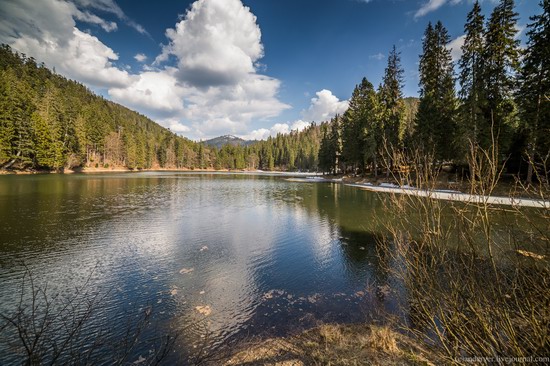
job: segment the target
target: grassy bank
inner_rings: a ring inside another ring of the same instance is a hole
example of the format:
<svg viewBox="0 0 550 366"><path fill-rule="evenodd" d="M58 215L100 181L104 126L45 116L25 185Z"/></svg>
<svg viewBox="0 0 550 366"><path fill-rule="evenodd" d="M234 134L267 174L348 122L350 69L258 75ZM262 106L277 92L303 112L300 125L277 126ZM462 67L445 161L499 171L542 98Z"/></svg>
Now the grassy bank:
<svg viewBox="0 0 550 366"><path fill-rule="evenodd" d="M326 324L291 337L285 338L272 339L256 344L252 343L242 346L243 350L237 353L225 361L224 365L285 365L289 366L314 365L428 365L439 364L437 357L417 342L412 339L385 326L367 325L342 325Z"/></svg>

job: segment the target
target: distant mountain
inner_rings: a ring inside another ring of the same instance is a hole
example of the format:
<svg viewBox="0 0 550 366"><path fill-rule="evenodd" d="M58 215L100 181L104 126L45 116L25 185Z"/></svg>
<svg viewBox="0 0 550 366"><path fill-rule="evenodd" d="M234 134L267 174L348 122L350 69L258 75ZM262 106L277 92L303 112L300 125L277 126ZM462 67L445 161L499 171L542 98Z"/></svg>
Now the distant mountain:
<svg viewBox="0 0 550 366"><path fill-rule="evenodd" d="M244 140L238 137L231 135L225 135L223 136L218 137L208 140L204 141L205 144L214 147L220 148L225 145L242 146L247 146L257 141Z"/></svg>

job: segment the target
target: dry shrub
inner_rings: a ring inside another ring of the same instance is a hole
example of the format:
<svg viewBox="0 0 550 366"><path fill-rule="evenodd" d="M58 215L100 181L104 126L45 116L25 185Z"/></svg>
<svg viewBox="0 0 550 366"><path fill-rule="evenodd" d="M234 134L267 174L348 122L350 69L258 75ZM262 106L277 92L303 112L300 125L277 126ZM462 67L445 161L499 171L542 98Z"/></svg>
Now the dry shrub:
<svg viewBox="0 0 550 366"><path fill-rule="evenodd" d="M407 299L404 311L408 316L408 323L403 326L420 340L424 341L449 363L464 363L467 357L477 357L480 363L489 363L496 357L548 357L550 353L550 267L547 259L550 247L549 208L527 209L520 207L494 207L486 202L453 202L422 198L414 195L392 194L382 197L388 217L383 219L389 232L380 255L391 256L398 265L388 269L403 285ZM498 148L487 151L472 145L469 158L470 174L469 186L471 195L491 195L499 184L502 168L498 161ZM441 164L436 164L434 159L418 151L407 155L393 154L397 166L410 165L411 170L402 170L393 177L397 182L432 191L438 182ZM523 189L522 196L534 196L547 201L550 197L547 181L541 180L540 185L526 187L518 184L514 193L518 195L518 187ZM499 214L508 225L497 224Z"/></svg>

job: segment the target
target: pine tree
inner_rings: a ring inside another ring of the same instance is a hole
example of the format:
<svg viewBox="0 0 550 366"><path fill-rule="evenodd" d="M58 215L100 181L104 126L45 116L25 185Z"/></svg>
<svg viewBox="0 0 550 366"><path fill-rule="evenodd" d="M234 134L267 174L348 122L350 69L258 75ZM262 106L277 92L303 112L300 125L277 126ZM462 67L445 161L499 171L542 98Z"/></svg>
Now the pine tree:
<svg viewBox="0 0 550 366"><path fill-rule="evenodd" d="M527 36L529 37L520 76L521 86L518 96L522 125L525 131L527 140L527 151L530 162L526 181L531 184L533 176L533 164L548 159L550 155L550 0L541 0L542 14L531 17L532 22L528 26Z"/></svg>
<svg viewBox="0 0 550 366"><path fill-rule="evenodd" d="M448 33L440 21L433 27L430 22L425 33L423 44L423 52L421 56L419 69L420 77L420 102L416 120L417 127L415 139L417 144L427 153L433 153L436 159L440 161L454 158L454 152L456 125L456 100L454 86L453 64L450 50L446 47L450 40Z"/></svg>
<svg viewBox="0 0 550 366"><path fill-rule="evenodd" d="M519 40L515 39L517 31L516 27L518 14L514 10L514 0L501 0L492 13L488 22L485 36L486 44L484 55L485 66L484 71L484 85L486 89L487 104L484 108L484 118L486 122L485 128L480 128L480 146L486 149L490 147L493 142L498 143L497 149L505 153L510 145L513 133L516 127L516 108L513 97L517 88L516 75L519 68Z"/></svg>
<svg viewBox="0 0 550 366"><path fill-rule="evenodd" d="M483 119L483 108L485 104L484 63L485 32L484 25L484 17L481 13L481 7L477 0L472 9L467 16L467 21L464 27L465 33L465 39L462 48L462 55L459 63L460 71L459 82L461 87L459 94L461 100L459 133L461 138L460 145L462 149L461 156L464 157L469 144L476 146L480 143L480 128L488 124Z"/></svg>

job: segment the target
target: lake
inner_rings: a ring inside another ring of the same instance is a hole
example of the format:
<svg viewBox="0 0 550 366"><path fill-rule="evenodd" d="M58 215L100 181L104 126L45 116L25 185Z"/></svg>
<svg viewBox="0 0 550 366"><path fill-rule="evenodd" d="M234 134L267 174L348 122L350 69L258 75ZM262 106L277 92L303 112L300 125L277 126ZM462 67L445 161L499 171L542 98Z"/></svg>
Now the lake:
<svg viewBox="0 0 550 366"><path fill-rule="evenodd" d="M100 294L102 300L96 305L86 332L92 337L121 338L142 313L150 314L144 335L180 334L169 359L184 362L197 348L205 344L212 349L246 338L283 335L312 327L322 322L358 322L376 314L380 307L392 309L395 305L390 297L371 296L367 289L389 285L387 277L379 268L376 255L375 220L380 203L376 195L339 184L292 182L280 175L252 174L143 172L113 174L0 176L0 308L3 314L12 314L20 298L23 275L28 269L37 287L47 284L49 296L70 296L76 287L85 285L86 291ZM131 351L128 362L146 356L151 346L145 342ZM14 350L3 349L0 363L14 362Z"/></svg>
<svg viewBox="0 0 550 366"><path fill-rule="evenodd" d="M35 288L47 286L47 293L54 309L72 296L81 286L87 298L97 297L83 332L81 347L92 347L98 339L102 340L94 356L97 364L123 346L120 342L130 333L139 333L137 344L126 351L128 363L150 357L166 334L178 335L167 362L186 363L200 351L221 352L241 340L289 335L322 323L375 321L384 310L397 314L400 290L383 268L391 267L393 263L381 263L377 253L377 239L384 221L381 200L377 194L335 183L295 182L280 174L254 174L142 172L80 175L13 175L0 177L0 312L5 315L13 314L18 303L30 304L30 282L26 272L32 274ZM17 358L17 347L0 348L0 364L14 363Z"/></svg>

